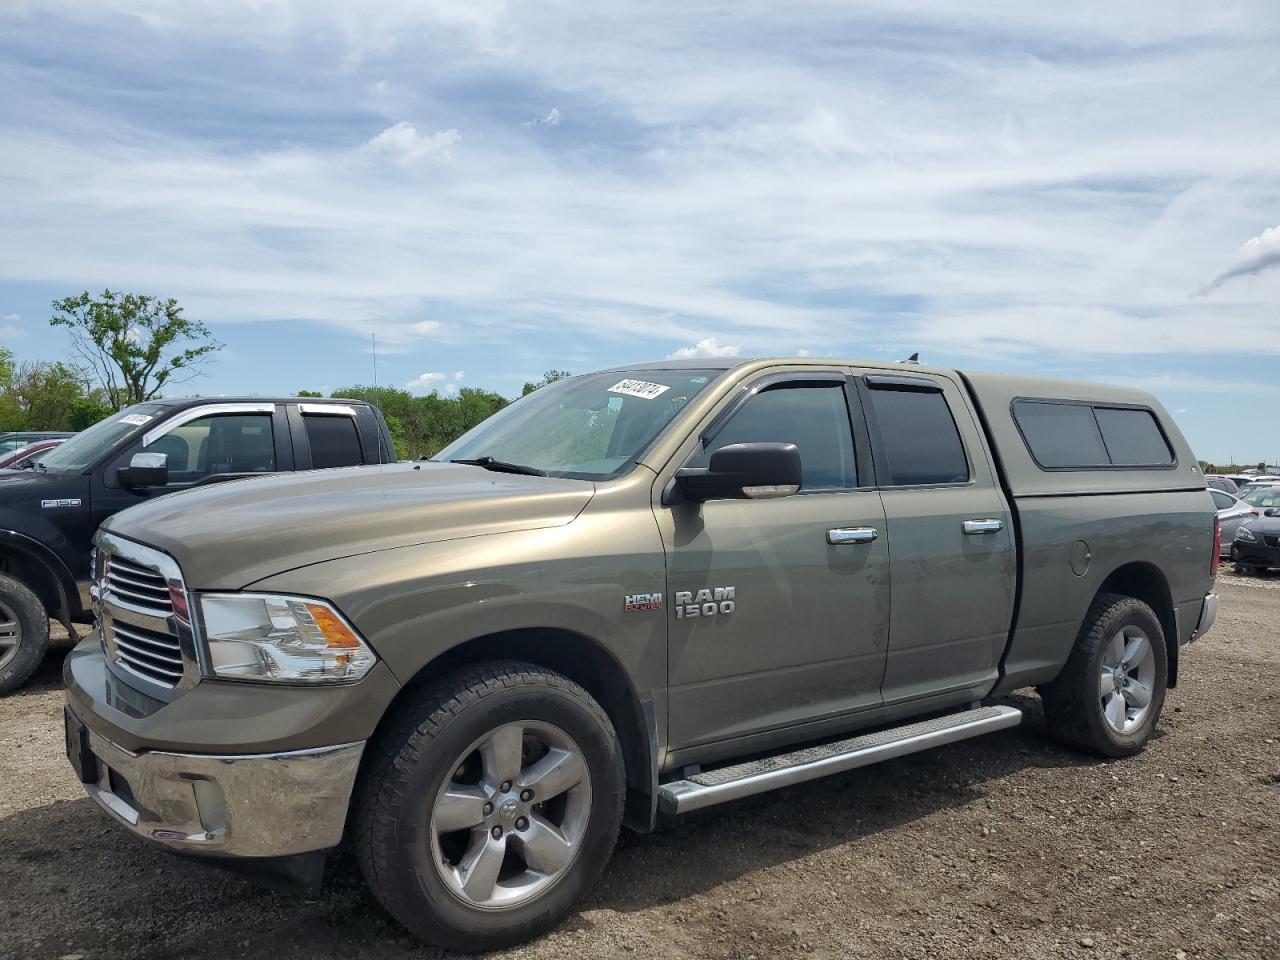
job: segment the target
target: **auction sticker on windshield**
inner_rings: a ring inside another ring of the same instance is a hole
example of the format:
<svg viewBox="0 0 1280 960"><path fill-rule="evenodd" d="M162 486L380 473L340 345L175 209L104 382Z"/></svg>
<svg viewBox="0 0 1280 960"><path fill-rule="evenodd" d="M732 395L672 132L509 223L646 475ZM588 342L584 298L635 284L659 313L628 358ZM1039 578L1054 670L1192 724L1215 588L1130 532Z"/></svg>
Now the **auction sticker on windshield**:
<svg viewBox="0 0 1280 960"><path fill-rule="evenodd" d="M151 416L142 414L131 414L120 418L119 422L128 424L141 426L155 418Z"/></svg>
<svg viewBox="0 0 1280 960"><path fill-rule="evenodd" d="M608 392L648 399L654 399L668 390L670 386L633 379L626 379L608 388Z"/></svg>

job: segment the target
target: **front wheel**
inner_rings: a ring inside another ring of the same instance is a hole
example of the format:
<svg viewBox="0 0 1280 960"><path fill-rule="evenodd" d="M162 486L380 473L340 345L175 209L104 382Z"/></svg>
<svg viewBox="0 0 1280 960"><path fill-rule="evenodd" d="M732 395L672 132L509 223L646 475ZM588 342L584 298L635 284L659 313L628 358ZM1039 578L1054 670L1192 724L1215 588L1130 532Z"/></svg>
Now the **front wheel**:
<svg viewBox="0 0 1280 960"><path fill-rule="evenodd" d="M388 912L419 937L450 950L490 951L529 939L554 926L597 881L616 843L623 809L624 771L620 745L607 715L585 690L563 676L529 664L492 662L446 677L424 688L369 747L372 753L357 803L357 855L367 883Z"/></svg>
<svg viewBox="0 0 1280 960"><path fill-rule="evenodd" d="M43 604L33 591L22 582L11 576L0 574L0 695L6 694L21 687L42 663L49 644L49 619Z"/></svg>
<svg viewBox="0 0 1280 960"><path fill-rule="evenodd" d="M1106 593L1094 600L1068 661L1055 681L1039 688L1051 734L1067 745L1108 757L1124 757L1144 749L1158 720L1166 694L1168 657L1162 626L1150 606L1137 598Z"/></svg>

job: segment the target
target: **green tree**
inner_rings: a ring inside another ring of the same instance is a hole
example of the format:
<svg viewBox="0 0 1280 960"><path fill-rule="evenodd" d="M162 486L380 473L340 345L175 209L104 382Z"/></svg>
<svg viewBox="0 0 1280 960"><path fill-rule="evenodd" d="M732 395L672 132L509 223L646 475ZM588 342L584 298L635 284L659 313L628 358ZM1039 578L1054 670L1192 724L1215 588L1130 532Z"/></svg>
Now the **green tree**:
<svg viewBox="0 0 1280 960"><path fill-rule="evenodd" d="M319 391L300 390L295 395L299 397L310 398L323 398L323 393Z"/></svg>
<svg viewBox="0 0 1280 960"><path fill-rule="evenodd" d="M51 302L55 313L49 323L69 329L76 355L86 363L100 383L113 410L157 396L166 385L186 382L199 373L201 367L221 346L202 322L186 318L176 300L107 290L95 299L87 292Z"/></svg>
<svg viewBox="0 0 1280 960"><path fill-rule="evenodd" d="M526 382L522 390L522 396L527 395L542 387L559 380L567 378L572 375L567 371L552 369L545 372L543 378L536 382Z"/></svg>

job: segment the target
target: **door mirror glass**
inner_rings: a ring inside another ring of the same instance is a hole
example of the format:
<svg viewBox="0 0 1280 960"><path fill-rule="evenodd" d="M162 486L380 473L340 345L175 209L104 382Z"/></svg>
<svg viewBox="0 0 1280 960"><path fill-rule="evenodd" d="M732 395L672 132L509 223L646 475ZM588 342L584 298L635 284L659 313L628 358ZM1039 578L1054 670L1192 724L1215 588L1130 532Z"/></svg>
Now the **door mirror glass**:
<svg viewBox="0 0 1280 960"><path fill-rule="evenodd" d="M1267 517L1275 517L1280 516L1280 509L1276 508L1268 508L1264 510L1263 515Z"/></svg>
<svg viewBox="0 0 1280 960"><path fill-rule="evenodd" d="M715 499L769 499L794 495L799 491L802 480L802 468L799 450L794 443L758 442L731 444L721 447L712 454L706 468L684 467L675 474L680 488L687 500L699 502Z"/></svg>
<svg viewBox="0 0 1280 960"><path fill-rule="evenodd" d="M117 469L117 478L121 486L129 489L147 487L165 486L168 482L167 454L155 452L141 452L133 455L128 466Z"/></svg>

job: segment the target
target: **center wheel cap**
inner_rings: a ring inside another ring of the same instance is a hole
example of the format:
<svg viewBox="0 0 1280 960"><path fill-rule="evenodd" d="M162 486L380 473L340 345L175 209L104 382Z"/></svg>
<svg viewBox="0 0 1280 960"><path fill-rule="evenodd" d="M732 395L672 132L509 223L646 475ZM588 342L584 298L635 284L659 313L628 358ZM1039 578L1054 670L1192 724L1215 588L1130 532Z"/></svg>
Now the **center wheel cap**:
<svg viewBox="0 0 1280 960"><path fill-rule="evenodd" d="M501 801L498 807L498 811L501 817L505 820L513 820L517 813L519 806L518 801L513 797L509 797Z"/></svg>

